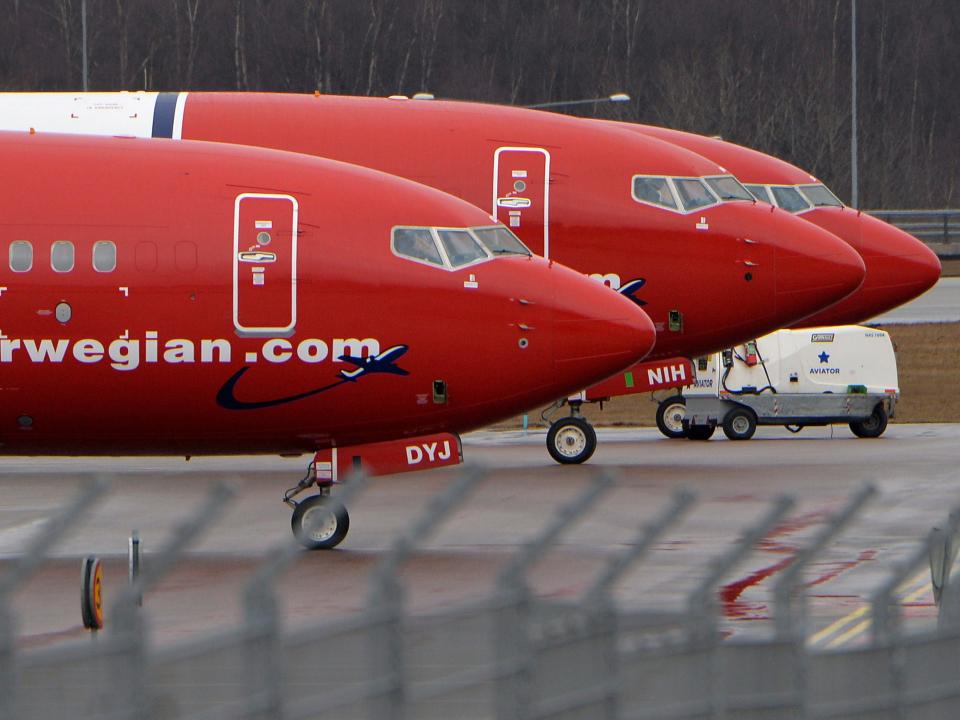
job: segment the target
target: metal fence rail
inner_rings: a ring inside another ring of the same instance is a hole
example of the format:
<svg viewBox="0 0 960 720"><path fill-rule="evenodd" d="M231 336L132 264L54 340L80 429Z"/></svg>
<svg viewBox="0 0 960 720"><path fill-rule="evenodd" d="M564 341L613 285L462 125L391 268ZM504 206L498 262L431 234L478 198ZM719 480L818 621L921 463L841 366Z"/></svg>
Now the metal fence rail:
<svg viewBox="0 0 960 720"><path fill-rule="evenodd" d="M613 588L695 501L689 493L678 493L623 551L614 553L583 596L559 601L537 597L527 585L528 572L569 528L586 517L615 480L602 474L540 530L513 558L484 597L438 611L415 613L406 607L400 570L424 539L461 504L484 475L469 468L460 480L439 495L381 559L372 573L366 608L293 631L283 629L276 592L278 578L301 553L288 545L277 549L252 578L244 594L244 620L232 630L158 649L138 616L137 594L174 566L229 493L219 488L152 560L138 585L121 594L107 630L93 640L33 650L18 650L7 627L0 683L9 691L0 704L0 718L158 719L273 718L531 720L658 718L674 720L701 718L936 718L960 716L960 594L956 579L943 590L943 620L938 628L908 635L891 604L890 592L925 558L933 541L929 538L872 593L877 629L862 648L814 651L806 642L801 570L826 548L874 493L869 487L855 494L795 557L795 564L776 588L777 611L766 638L723 639L715 601L719 583L791 509L789 497L776 500L742 534L739 540L709 560L707 577L671 610L625 609L614 602ZM32 553L16 566L21 575L37 568L51 543L38 538ZM0 593L0 618L10 618L8 593ZM60 517L73 519L76 507L68 507ZM94 497L85 495L78 504L89 505Z"/></svg>
<svg viewBox="0 0 960 720"><path fill-rule="evenodd" d="M939 210L871 210L864 212L890 223L938 249L954 254L960 251L960 247L956 247L960 237L960 210L952 209L943 209Z"/></svg>

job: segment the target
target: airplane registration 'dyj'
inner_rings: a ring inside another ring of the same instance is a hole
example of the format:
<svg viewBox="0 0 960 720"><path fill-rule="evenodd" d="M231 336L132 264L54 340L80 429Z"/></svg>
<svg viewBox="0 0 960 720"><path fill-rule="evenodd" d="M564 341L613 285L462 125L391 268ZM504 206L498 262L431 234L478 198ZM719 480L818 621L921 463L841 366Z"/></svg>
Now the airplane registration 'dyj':
<svg viewBox="0 0 960 720"><path fill-rule="evenodd" d="M0 287L1 455L92 455L294 453L429 434L462 432L519 413L611 375L647 355L656 335L650 319L630 300L553 261L534 256L508 229L474 206L434 189L372 170L298 154L212 143L2 131L2 228L5 259ZM330 483L317 479L320 494L295 505L294 530L305 546L332 547L342 540L349 523L345 510L327 500Z"/></svg>
<svg viewBox="0 0 960 720"><path fill-rule="evenodd" d="M759 203L722 167L693 152L624 129L533 110L475 103L313 95L190 92L178 93L0 94L0 127L91 134L121 134L203 140L280 149L350 162L422 182L489 210L535 252L568 265L616 289L642 307L653 321L658 334L649 362L623 374L613 390L604 386L596 399L589 391L569 404L572 415L552 423L546 443L559 462L582 462L592 451L596 435L578 413L580 402L655 388L639 379L665 375L664 388L692 378L690 359L790 325L846 297L863 283L864 265L858 254L834 235L775 207Z"/></svg>

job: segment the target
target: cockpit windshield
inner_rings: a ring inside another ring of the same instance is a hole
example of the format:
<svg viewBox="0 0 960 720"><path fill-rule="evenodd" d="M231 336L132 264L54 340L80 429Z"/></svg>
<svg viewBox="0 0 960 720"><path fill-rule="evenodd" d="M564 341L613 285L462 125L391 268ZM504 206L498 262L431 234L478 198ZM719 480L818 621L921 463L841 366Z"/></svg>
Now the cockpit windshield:
<svg viewBox="0 0 960 720"><path fill-rule="evenodd" d="M393 238L392 242L394 251L399 255L431 264L443 266L444 262L430 228L394 228L393 233Z"/></svg>
<svg viewBox="0 0 960 720"><path fill-rule="evenodd" d="M771 204L773 204L767 190L766 186L758 184L749 184L744 186L757 200Z"/></svg>
<svg viewBox="0 0 960 720"><path fill-rule="evenodd" d="M734 176L707 177L706 181L715 194L719 197L721 201L753 201L754 197Z"/></svg>
<svg viewBox="0 0 960 720"><path fill-rule="evenodd" d="M474 228L473 233L492 255L512 254L530 256L532 252L509 230L504 225L485 228Z"/></svg>
<svg viewBox="0 0 960 720"><path fill-rule="evenodd" d="M449 228L397 227L393 229L391 245L396 255L419 262L451 270L489 260L496 256L507 255L532 256L531 252L506 226L471 228Z"/></svg>
<svg viewBox="0 0 960 720"><path fill-rule="evenodd" d="M810 209L811 205L807 201L801 194L797 188L793 186L772 186L770 188L777 205L788 212L795 213Z"/></svg>
<svg viewBox="0 0 960 720"><path fill-rule="evenodd" d="M822 207L826 206L837 207L843 207L842 203L824 184L800 185L799 190L814 207Z"/></svg>
<svg viewBox="0 0 960 720"><path fill-rule="evenodd" d="M704 182L698 178L675 178L674 183L685 210L689 211L717 203L715 198L711 193Z"/></svg>
<svg viewBox="0 0 960 720"><path fill-rule="evenodd" d="M633 180L633 196L635 200L665 207L676 210L677 204L666 178L662 177L650 177L636 176Z"/></svg>
<svg viewBox="0 0 960 720"><path fill-rule="evenodd" d="M463 266L480 259L485 259L488 255L474 237L466 230L458 230L440 229L437 233L451 266L455 268Z"/></svg>

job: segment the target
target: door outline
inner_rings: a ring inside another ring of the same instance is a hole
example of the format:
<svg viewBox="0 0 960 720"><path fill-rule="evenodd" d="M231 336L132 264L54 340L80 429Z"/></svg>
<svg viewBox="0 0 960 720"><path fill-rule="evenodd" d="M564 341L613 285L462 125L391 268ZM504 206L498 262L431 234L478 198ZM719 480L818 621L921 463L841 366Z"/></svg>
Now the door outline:
<svg viewBox="0 0 960 720"><path fill-rule="evenodd" d="M543 220L543 236L544 240L543 257L549 259L549 193L550 165L551 157L549 151L543 148L512 146L499 147L495 152L492 185L492 216L498 219L498 186L500 155L504 152L523 152L538 153L544 156L545 161L544 172L544 197Z"/></svg>
<svg viewBox="0 0 960 720"><path fill-rule="evenodd" d="M291 335L296 325L297 315L296 290L297 286L297 261L298 215L299 207L296 198L283 194L243 193L235 198L232 271L233 279L232 295L233 301L233 322L236 333L247 336L257 336L285 334ZM239 264L240 209L242 200L251 199L282 200L290 202L292 214L291 235L291 276L290 321L286 326L248 327L241 324L239 316L240 309L239 302Z"/></svg>

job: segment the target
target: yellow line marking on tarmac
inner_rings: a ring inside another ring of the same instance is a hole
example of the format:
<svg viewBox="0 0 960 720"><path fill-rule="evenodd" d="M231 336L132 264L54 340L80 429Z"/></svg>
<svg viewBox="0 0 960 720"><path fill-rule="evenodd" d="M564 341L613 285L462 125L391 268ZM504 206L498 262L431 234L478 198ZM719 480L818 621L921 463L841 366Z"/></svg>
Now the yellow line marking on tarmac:
<svg viewBox="0 0 960 720"><path fill-rule="evenodd" d="M826 647L835 647L865 632L872 625L872 618L862 619L871 612L871 606L867 603L840 618L811 636L808 640L808 645L817 645L822 643ZM927 592L930 588L929 574L926 570L922 570L898 587L894 597L899 597L899 602L906 603L912 602Z"/></svg>
<svg viewBox="0 0 960 720"><path fill-rule="evenodd" d="M838 636L826 644L826 648L832 648L840 646L850 639L863 633L869 628L872 623L872 620L868 618L841 635Z"/></svg>
<svg viewBox="0 0 960 720"><path fill-rule="evenodd" d="M838 631L847 625L855 621L862 616L870 611L870 607L865 605L837 620L813 635L808 640L808 644L816 645L822 640Z"/></svg>

